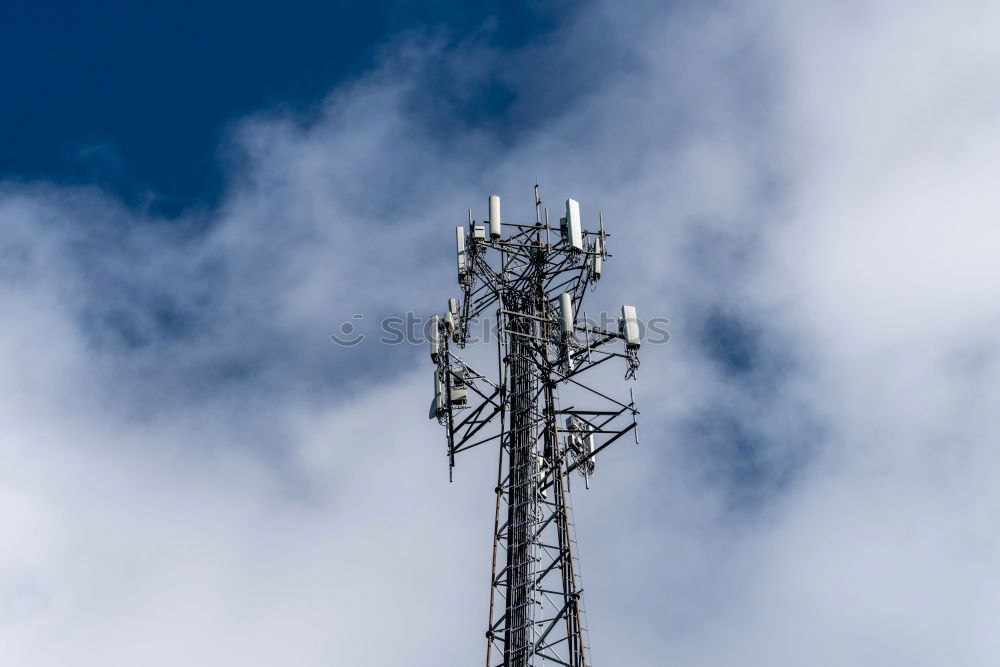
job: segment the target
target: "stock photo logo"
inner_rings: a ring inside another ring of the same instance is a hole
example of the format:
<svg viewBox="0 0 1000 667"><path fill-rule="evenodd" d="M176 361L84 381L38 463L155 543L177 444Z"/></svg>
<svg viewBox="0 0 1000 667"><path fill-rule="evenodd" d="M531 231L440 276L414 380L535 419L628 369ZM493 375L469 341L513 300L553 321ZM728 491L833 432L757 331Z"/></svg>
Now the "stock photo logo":
<svg viewBox="0 0 1000 667"><path fill-rule="evenodd" d="M336 332L329 334L330 341L340 347L353 348L370 341L382 345L424 345L429 341L432 316L408 312L401 315L384 316L377 321L377 326L365 326L366 316L362 313L356 313L342 323ZM664 316L637 320L643 345L659 345L669 342L671 335L667 328L670 320ZM587 336L605 331L618 332L620 319L616 314L602 313L595 317L580 318L576 325L577 335ZM465 340L466 344L484 343L488 344L496 341L498 332L497 322L494 317L484 318L473 318L469 320L469 335Z"/></svg>

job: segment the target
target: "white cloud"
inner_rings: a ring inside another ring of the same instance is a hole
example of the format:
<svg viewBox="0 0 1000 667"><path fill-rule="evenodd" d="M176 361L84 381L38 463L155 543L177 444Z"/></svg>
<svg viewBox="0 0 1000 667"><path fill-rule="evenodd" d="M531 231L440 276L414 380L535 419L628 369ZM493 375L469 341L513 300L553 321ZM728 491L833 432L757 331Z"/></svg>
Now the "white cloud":
<svg viewBox="0 0 1000 667"><path fill-rule="evenodd" d="M480 659L485 610L491 488L488 455L461 462L455 485L447 485L441 433L422 418L428 398L424 349L336 348L325 339L349 314L431 310L454 292L448 229L492 190L504 193L506 215L530 215L530 187L536 173L553 202L568 193L606 212L615 255L593 303L637 302L645 313L671 317L672 343L644 350L639 391L643 442L605 455L594 489L575 498L594 657L598 664L993 664L1000 652L992 630L1000 605L991 567L997 559L997 352L997 201L990 186L997 149L996 10L984 3L787 3L745 8L621 11L596 5L546 42L503 53L472 39L452 51L427 38L393 44L378 72L335 91L311 121L274 112L239 123L229 146L230 190L218 210L169 225L123 209L98 191L8 184L0 197L0 290L6 323L0 330L0 450L6 463L0 477L0 660L17 665L435 664ZM454 119L450 131L421 111L449 75L469 84L493 71L525 94L537 95L557 73L565 68L566 104L541 97L552 115L503 141ZM736 374L714 359L704 328L711 316L756 333L749 370ZM727 419L742 449L698 430Z"/></svg>

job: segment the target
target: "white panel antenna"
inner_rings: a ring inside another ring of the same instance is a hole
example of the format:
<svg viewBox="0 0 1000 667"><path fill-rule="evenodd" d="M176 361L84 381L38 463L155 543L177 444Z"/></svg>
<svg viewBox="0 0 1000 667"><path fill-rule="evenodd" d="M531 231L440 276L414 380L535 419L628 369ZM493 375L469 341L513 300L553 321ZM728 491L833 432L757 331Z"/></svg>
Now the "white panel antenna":
<svg viewBox="0 0 1000 667"><path fill-rule="evenodd" d="M579 202L571 198L566 200L566 226L568 234L568 242L574 249L583 251L582 230L582 226L580 214Z"/></svg>
<svg viewBox="0 0 1000 667"><path fill-rule="evenodd" d="M441 345L440 338L440 319L436 314L430 318L429 343L430 355L433 362L436 364L440 361L440 349Z"/></svg>
<svg viewBox="0 0 1000 667"><path fill-rule="evenodd" d="M456 242L457 264L458 274L460 279L466 275L467 271L465 231L464 227L458 226L456 229Z"/></svg>
<svg viewBox="0 0 1000 667"><path fill-rule="evenodd" d="M635 307L631 305L622 305L622 315L620 323L620 329L625 338L627 348L632 349L636 349L640 347L640 338L639 325Z"/></svg>
<svg viewBox="0 0 1000 667"><path fill-rule="evenodd" d="M430 407L428 418L432 419L439 416L442 412L444 408L443 399L444 388L440 378L439 372L435 368L434 377L434 395Z"/></svg>
<svg viewBox="0 0 1000 667"><path fill-rule="evenodd" d="M500 199L499 195L489 195L489 221L490 235L491 239L497 239L501 237Z"/></svg>
<svg viewBox="0 0 1000 667"><path fill-rule="evenodd" d="M569 292L565 292L560 295L560 313L562 326L562 330L564 338L571 336L574 330L575 320L573 311L572 296Z"/></svg>

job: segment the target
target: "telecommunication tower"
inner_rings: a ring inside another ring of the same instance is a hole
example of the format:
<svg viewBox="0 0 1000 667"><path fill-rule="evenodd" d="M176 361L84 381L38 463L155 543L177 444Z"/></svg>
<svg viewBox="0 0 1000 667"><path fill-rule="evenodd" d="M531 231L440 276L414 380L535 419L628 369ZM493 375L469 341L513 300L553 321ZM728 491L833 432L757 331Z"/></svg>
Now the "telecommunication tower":
<svg viewBox="0 0 1000 667"><path fill-rule="evenodd" d="M625 379L633 379L638 366L639 328L634 306L623 306L615 328L609 329L591 323L581 309L586 291L601 277L602 264L609 256L602 215L597 232L583 230L579 202L569 198L558 228L551 226L535 184L535 222L527 225L500 221L500 196L490 195L488 220L479 225L469 210L468 225L456 227L457 273L463 299L450 298L445 314L430 318L430 355L436 366L430 415L446 427L450 477L457 455L484 444L499 449L486 658L487 667L587 666L590 661L570 492L572 473L581 475L588 489L598 453L630 432L638 444L635 401L632 392L618 400L587 381L600 373L585 374L616 357L625 361ZM498 364L493 378L471 367L452 351L470 341L470 325L495 314ZM560 401L559 391L574 394L571 406Z"/></svg>

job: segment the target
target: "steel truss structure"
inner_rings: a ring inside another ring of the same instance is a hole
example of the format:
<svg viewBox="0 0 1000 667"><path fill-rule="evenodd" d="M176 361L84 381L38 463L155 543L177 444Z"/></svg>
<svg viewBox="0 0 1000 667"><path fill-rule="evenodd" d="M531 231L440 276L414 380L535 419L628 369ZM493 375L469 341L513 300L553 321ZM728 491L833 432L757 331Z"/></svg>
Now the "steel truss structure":
<svg viewBox="0 0 1000 667"><path fill-rule="evenodd" d="M501 223L507 237L500 236L499 199L492 196L489 225L478 226L469 211L468 226L456 228L459 278L464 298L451 300L443 318L432 318L431 353L435 363L435 396L430 413L446 427L450 475L458 454L483 445L499 447L486 666L521 667L551 665L586 667L590 661L570 492L572 473L582 476L588 488L598 453L631 432L638 443L635 401L631 390L618 400L587 383L587 372L617 357L625 362L627 380L636 374L639 342L633 307L625 305L617 331L602 329L576 317L608 254L603 218L597 233L581 230L577 202L567 200L567 215L556 229L551 226L535 185L535 224ZM453 350L469 341L470 325L495 314L498 364L493 379L464 362ZM572 387L581 404L564 406L559 401L560 388Z"/></svg>

